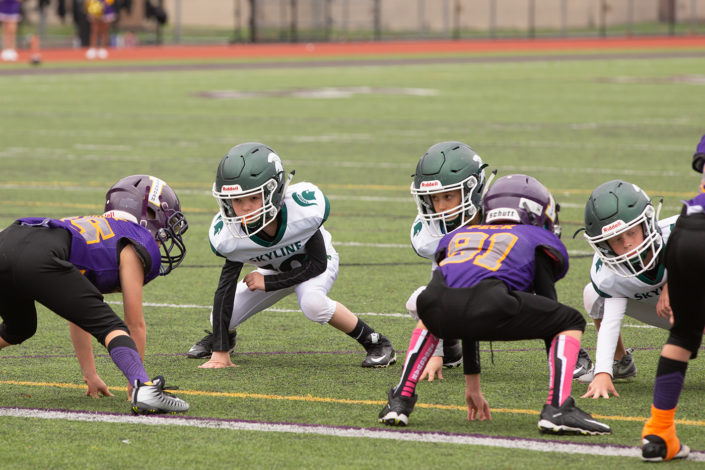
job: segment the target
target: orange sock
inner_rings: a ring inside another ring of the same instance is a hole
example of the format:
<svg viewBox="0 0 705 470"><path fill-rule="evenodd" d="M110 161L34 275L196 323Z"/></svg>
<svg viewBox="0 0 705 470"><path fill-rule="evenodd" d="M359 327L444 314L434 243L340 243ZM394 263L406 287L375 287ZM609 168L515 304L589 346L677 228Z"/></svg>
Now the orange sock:
<svg viewBox="0 0 705 470"><path fill-rule="evenodd" d="M676 408L669 410L662 410L655 408L652 404L651 411L651 418L646 422L642 431L642 439L648 435L656 435L660 437L666 442L667 450L666 460L671 460L677 454L680 449L680 443L676 434L675 421L675 416Z"/></svg>

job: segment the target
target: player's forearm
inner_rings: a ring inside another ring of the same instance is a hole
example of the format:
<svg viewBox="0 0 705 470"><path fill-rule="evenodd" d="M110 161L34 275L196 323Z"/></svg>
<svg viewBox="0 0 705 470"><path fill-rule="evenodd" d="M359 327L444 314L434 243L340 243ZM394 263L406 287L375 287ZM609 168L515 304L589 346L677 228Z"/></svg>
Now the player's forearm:
<svg viewBox="0 0 705 470"><path fill-rule="evenodd" d="M614 357L618 342L622 323L626 309L627 298L610 298L605 301L603 317L598 334L596 351L595 374L604 372L612 375Z"/></svg>
<svg viewBox="0 0 705 470"><path fill-rule="evenodd" d="M214 295L213 309L212 313L214 342L213 347L213 351L228 351L230 347L228 330L234 306L234 301L237 283L243 264L239 262L235 262L226 260L221 272L218 286Z"/></svg>

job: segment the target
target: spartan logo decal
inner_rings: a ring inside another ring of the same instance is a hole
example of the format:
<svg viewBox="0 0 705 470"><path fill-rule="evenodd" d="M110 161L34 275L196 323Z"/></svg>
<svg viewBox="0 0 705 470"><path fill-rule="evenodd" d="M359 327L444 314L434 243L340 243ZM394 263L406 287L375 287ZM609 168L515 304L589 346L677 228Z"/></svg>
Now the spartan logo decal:
<svg viewBox="0 0 705 470"><path fill-rule="evenodd" d="M219 215L218 214L217 221L214 225L213 229L214 235L218 235L218 233L222 230L224 223L221 216Z"/></svg>
<svg viewBox="0 0 705 470"><path fill-rule="evenodd" d="M315 198L315 194L313 190L307 190L300 193L293 193L292 197L296 203L303 207L311 206L316 204Z"/></svg>
<svg viewBox="0 0 705 470"><path fill-rule="evenodd" d="M423 223L424 222L420 221L418 223L414 225L413 232L413 236L415 237L421 232Z"/></svg>

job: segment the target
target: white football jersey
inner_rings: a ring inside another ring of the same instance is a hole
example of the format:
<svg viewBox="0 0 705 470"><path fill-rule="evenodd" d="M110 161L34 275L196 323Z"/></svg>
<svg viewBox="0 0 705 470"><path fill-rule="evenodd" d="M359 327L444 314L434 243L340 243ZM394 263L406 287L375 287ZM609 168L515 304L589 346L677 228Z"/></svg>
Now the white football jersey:
<svg viewBox="0 0 705 470"><path fill-rule="evenodd" d="M657 278L652 280L642 275L630 278L621 277L605 266L596 254L593 259L590 274L592 284L585 287L584 298L585 306L591 316L598 314L592 309L602 309L602 318L597 340L594 373L613 373L613 360L623 319L626 314L651 325L664 327L666 323L656 312L656 305L664 285L667 281L667 272L662 264L659 269ZM663 240L663 251L678 216L672 216L658 222Z"/></svg>
<svg viewBox="0 0 705 470"><path fill-rule="evenodd" d="M656 304L663 286L667 280L665 269L662 265L656 280L652 280L642 275L626 278L619 276L603 264L596 253L591 268L590 275L593 285L598 294L602 297L626 298ZM664 251L668 239L678 217L677 215L662 220L658 222L662 234Z"/></svg>
<svg viewBox="0 0 705 470"><path fill-rule="evenodd" d="M442 238L433 236L426 223L425 223L418 215L411 226L410 235L411 243L413 248L418 255L433 261L435 253L439 243Z"/></svg>
<svg viewBox="0 0 705 470"><path fill-rule="evenodd" d="M231 261L253 265L259 268L282 272L301 266L301 262L306 256L305 245L314 233L320 229L325 241L326 251L329 256L336 253L332 245L331 236L322 226L329 214L330 208L329 201L320 189L311 183L301 182L288 187L280 212L278 231L273 241L266 241L256 234L248 238L234 238L225 225L219 212L214 218L209 229L209 238L212 250L217 254ZM240 230L240 227L230 227L234 230Z"/></svg>

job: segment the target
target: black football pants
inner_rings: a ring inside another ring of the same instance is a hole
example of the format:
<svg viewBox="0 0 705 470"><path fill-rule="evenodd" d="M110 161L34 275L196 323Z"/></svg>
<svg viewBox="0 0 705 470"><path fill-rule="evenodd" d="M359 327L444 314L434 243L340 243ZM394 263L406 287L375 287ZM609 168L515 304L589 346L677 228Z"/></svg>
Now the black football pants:
<svg viewBox="0 0 705 470"><path fill-rule="evenodd" d="M106 334L116 329L127 331L126 325L103 300L103 295L69 260L71 241L70 234L63 229L12 224L0 233L0 316L4 322L0 326L0 337L10 344L19 344L35 334L37 326L37 314L34 302L38 302L91 334L103 345Z"/></svg>
<svg viewBox="0 0 705 470"><path fill-rule="evenodd" d="M586 323L582 315L576 310L546 297L519 291L509 290L503 281L492 278L486 279L469 288L452 288L447 286L440 270L436 270L428 286L417 298L418 315L428 329L435 335L444 339L455 339L491 341L508 341L530 339L543 339L548 346L555 335L566 330L577 330L584 331Z"/></svg>

